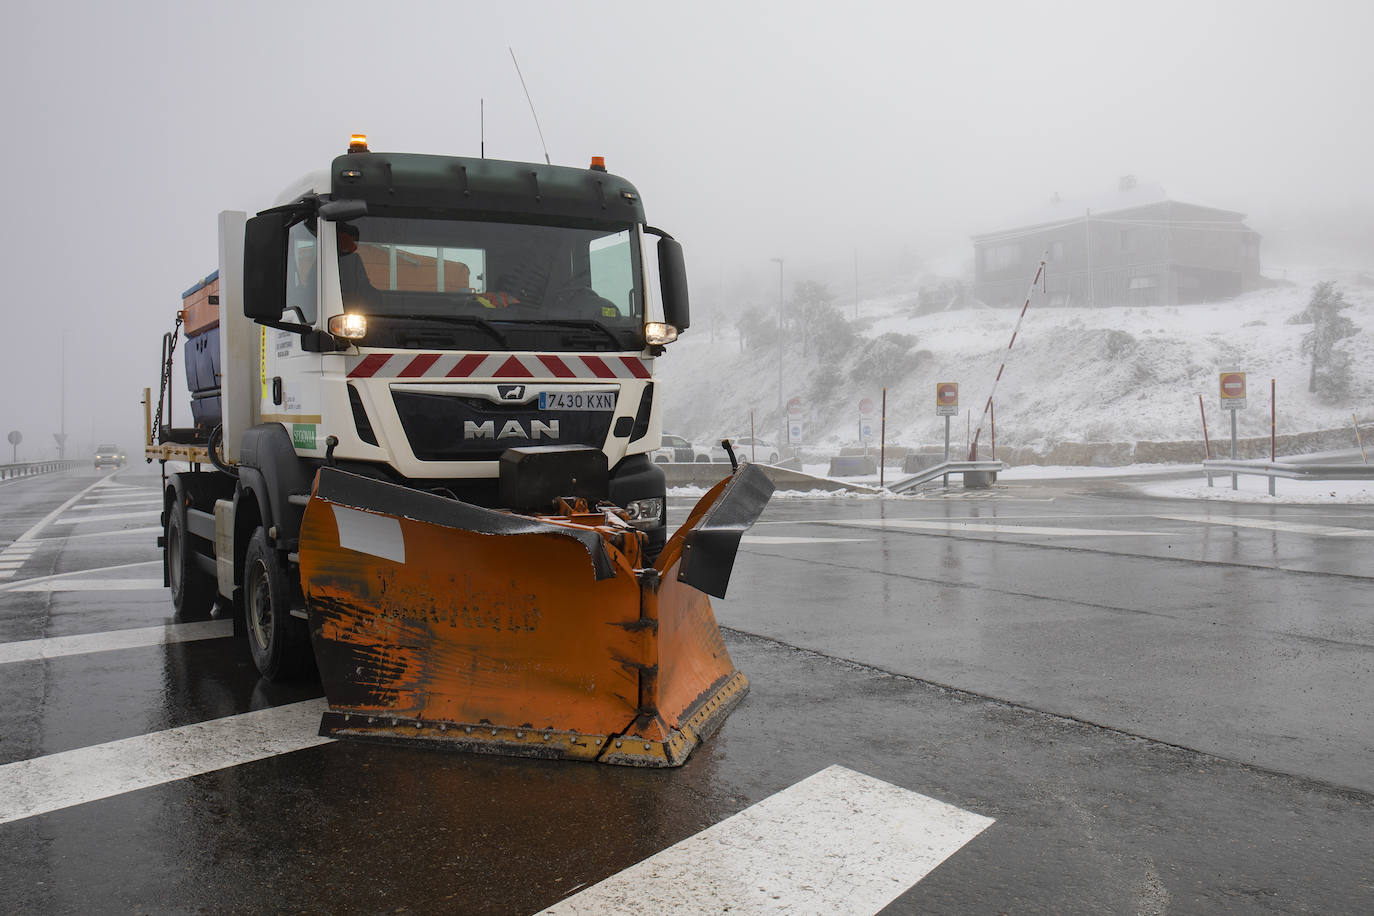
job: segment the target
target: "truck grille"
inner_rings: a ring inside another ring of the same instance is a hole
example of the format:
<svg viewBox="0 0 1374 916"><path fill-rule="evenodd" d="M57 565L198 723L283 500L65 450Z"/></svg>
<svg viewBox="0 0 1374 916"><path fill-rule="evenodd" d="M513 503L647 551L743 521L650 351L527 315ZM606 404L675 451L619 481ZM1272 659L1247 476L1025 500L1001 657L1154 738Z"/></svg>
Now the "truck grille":
<svg viewBox="0 0 1374 916"><path fill-rule="evenodd" d="M495 403L484 398L456 396L419 392L392 391L392 396L400 422L415 456L422 461L495 460L508 448L544 445L584 445L599 449L604 448L615 410L538 410L536 400L527 404Z"/></svg>

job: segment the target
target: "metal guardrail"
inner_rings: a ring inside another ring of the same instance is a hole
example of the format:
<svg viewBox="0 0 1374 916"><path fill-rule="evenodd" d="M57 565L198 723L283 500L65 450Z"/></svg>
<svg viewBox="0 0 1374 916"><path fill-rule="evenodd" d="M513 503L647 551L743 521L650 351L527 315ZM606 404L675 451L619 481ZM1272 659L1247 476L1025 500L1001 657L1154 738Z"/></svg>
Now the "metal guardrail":
<svg viewBox="0 0 1374 916"><path fill-rule="evenodd" d="M0 480L36 475L65 470L87 463L83 460L68 459L64 460L57 460L0 465Z"/></svg>
<svg viewBox="0 0 1374 916"><path fill-rule="evenodd" d="M985 459L942 462L886 487L893 493L903 493L937 478L956 473L967 474L971 472L996 473L1005 469L1005 465L1000 460ZM969 482L966 475L965 480L966 487Z"/></svg>
<svg viewBox="0 0 1374 916"><path fill-rule="evenodd" d="M1374 479L1374 465L1354 464L1326 464L1213 459L1203 461L1204 471L1217 474L1247 474L1294 479L1321 480Z"/></svg>
<svg viewBox="0 0 1374 916"><path fill-rule="evenodd" d="M1208 479L1208 485L1213 486L1212 478L1216 475L1230 475L1232 479L1232 489L1237 489L1237 475L1265 476L1269 478L1269 495L1275 495L1275 478L1307 480L1374 480L1374 465L1358 464L1300 463L1253 460L1212 459L1203 461L1203 469Z"/></svg>

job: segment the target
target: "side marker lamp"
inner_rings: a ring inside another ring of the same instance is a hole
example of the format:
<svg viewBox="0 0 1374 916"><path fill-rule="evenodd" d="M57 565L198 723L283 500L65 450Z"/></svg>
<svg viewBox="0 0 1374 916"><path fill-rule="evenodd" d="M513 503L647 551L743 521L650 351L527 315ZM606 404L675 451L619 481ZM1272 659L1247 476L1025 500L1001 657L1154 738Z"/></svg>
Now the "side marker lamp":
<svg viewBox="0 0 1374 916"><path fill-rule="evenodd" d="M646 340L648 344L656 346L664 345L675 341L678 336L678 330L675 326L662 322L647 322L645 326Z"/></svg>
<svg viewBox="0 0 1374 916"><path fill-rule="evenodd" d="M358 340L366 337L367 327L367 321L365 315L354 313L347 313L334 316L329 319L327 327L330 334L336 337L352 340Z"/></svg>

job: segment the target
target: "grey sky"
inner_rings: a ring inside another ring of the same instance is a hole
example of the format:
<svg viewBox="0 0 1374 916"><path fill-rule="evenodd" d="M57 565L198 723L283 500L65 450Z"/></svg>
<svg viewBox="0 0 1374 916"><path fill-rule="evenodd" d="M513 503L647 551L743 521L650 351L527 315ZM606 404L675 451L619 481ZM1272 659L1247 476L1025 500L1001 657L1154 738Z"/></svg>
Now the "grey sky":
<svg viewBox="0 0 1374 916"><path fill-rule="evenodd" d="M963 4L641 3L168 2L8 4L0 45L9 219L5 219L1 303L9 348L0 376L7 397L0 426L25 432L21 458L49 449L57 424L60 341L67 328L67 429L77 440L116 439L132 450L141 427L137 390L156 385L158 343L185 288L216 267L215 214L223 208L261 209L299 174L325 166L355 130L368 132L376 149L477 155L480 99L485 99L488 156L541 160L538 138L507 48L517 52L555 164L580 165L599 154L643 191L650 219L684 241L698 301L715 304L722 281L741 298L776 288L774 256L787 258L789 280L812 276L852 296L854 251L871 292L896 269L957 268L970 254L966 236L1060 194L1092 194L1131 172L1186 199L1245 211L1266 240L1266 262L1313 249L1307 236L1371 229L1373 140L1367 109L1374 59L1367 51L1374 6L1367 3L967 3ZM1368 234L1337 240L1340 258L1369 248Z"/></svg>

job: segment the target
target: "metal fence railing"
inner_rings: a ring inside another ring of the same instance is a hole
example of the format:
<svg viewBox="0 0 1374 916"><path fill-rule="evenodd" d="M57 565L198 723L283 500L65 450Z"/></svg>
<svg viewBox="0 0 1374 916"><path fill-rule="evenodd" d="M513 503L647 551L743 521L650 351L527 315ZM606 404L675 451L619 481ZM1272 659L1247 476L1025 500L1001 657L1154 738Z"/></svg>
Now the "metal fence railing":
<svg viewBox="0 0 1374 916"><path fill-rule="evenodd" d="M978 474L987 475L984 479L990 482L993 475L1005 469L1003 462L993 459L978 460L946 461L927 468L898 482L888 485L888 489L895 493L905 493L941 477L947 485L947 477L952 474ZM965 484L969 485L973 481L965 475Z"/></svg>
<svg viewBox="0 0 1374 916"><path fill-rule="evenodd" d="M86 463L82 460L67 459L65 460L56 460L0 465L0 480L28 476L32 476L64 470Z"/></svg>
<svg viewBox="0 0 1374 916"><path fill-rule="evenodd" d="M1306 480L1374 480L1374 465L1345 463L1302 463L1254 460L1214 459L1203 461L1203 469L1208 479L1208 486L1213 485L1212 477L1230 475L1232 479L1232 489L1237 489L1237 475L1266 476L1269 480L1269 495L1275 495L1275 479L1280 478Z"/></svg>

